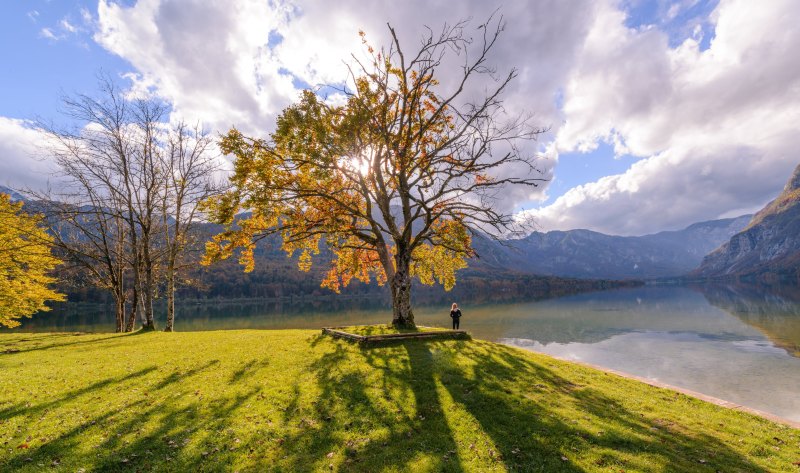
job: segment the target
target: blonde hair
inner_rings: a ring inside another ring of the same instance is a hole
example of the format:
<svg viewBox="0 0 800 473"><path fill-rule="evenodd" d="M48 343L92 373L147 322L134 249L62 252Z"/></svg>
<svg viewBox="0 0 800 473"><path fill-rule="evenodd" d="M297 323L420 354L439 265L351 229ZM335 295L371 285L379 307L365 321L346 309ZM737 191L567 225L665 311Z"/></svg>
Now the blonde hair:
<svg viewBox="0 0 800 473"><path fill-rule="evenodd" d="M458 309L457 303L454 302L452 305L451 310L455 310Z"/></svg>

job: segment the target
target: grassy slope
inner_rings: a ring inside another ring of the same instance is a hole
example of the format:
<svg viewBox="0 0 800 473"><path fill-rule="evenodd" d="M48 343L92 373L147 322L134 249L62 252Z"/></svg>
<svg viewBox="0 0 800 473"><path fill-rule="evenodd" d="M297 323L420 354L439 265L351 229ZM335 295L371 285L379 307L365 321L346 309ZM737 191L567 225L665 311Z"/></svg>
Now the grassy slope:
<svg viewBox="0 0 800 473"><path fill-rule="evenodd" d="M481 341L405 342L386 347L364 348L319 336L315 331L236 331L118 335L20 334L0 335L0 471L94 471L318 471L606 471L799 471L792 463L800 460L800 432L747 414L726 410L676 393L516 349Z"/></svg>

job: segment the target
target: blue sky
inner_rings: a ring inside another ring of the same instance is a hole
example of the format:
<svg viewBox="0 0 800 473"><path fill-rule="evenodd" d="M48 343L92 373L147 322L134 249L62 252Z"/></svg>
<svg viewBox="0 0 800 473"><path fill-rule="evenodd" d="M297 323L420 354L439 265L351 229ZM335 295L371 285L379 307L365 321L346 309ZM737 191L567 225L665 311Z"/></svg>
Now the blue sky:
<svg viewBox="0 0 800 473"><path fill-rule="evenodd" d="M499 69L517 67L522 75L506 97L508 105L531 111L551 131L538 142L549 182L534 192L510 188L502 205L535 218L543 230L585 228L617 234L636 234L679 228L695 222L757 210L775 195L798 160L794 151L800 146L793 120L800 118L800 84L797 53L800 37L791 19L800 17L800 1L768 0L756 3L744 0L510 0L501 7L508 25L494 57ZM201 120L216 132L235 125L255 134L268 132L279 112L307 85L341 83L343 63L361 46L356 32L363 28L370 38L384 39L387 20L411 41L422 32L421 18L433 26L464 17L483 17L492 11L483 1L437 2L410 0L406 2L342 0L334 10L323 0L239 0L230 2L161 0L116 1L4 1L0 7L0 64L0 184L14 187L41 182L43 166L29 160L36 141L29 119L63 120L57 112L61 94L93 93L101 70L129 86L147 90L172 103L175 116Z"/></svg>
<svg viewBox="0 0 800 473"><path fill-rule="evenodd" d="M659 1L629 0L623 4L628 14L626 25L632 28L641 28L651 26L657 27L669 35L669 42L672 47L676 47L686 39L694 34L695 26L699 26L703 37L699 47L703 50L708 49L714 34L713 24L708 20L719 0L693 0L672 2L668 1ZM672 13L669 9L674 9Z"/></svg>
<svg viewBox="0 0 800 473"><path fill-rule="evenodd" d="M570 189L588 183L593 182L607 175L624 173L637 158L631 155L615 156L613 147L605 143L600 143L596 150L584 153L575 152L560 154L558 164L554 171L554 175L547 188L547 200L524 203L528 209L532 206L545 205L554 201Z"/></svg>
<svg viewBox="0 0 800 473"><path fill-rule="evenodd" d="M93 41L91 27L82 16L82 11L96 14L97 3L90 1L81 2L34 0L21 2L3 2L0 41L7 46L0 50L0 62L3 66L0 76L0 115L17 118L31 119L39 116L49 119L57 118L56 110L62 93L91 92L96 82L96 74L102 70L115 75L132 69L124 59L110 53ZM48 37L46 31L51 32L56 38ZM75 32L68 31L71 26Z"/></svg>

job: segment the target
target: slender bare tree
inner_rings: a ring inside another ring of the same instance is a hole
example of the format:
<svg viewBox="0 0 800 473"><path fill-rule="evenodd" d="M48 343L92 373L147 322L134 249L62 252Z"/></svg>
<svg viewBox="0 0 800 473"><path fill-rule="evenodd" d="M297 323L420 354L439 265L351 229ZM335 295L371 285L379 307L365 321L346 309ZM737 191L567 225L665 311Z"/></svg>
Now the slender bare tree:
<svg viewBox="0 0 800 473"><path fill-rule="evenodd" d="M193 228L199 217L199 208L202 202L220 192L221 185L212 178L219 169L216 158L209 150L212 140L198 125L190 129L184 122L179 122L172 128L165 151L162 155L162 166L166 173L165 183L162 192L162 213L166 254L164 267L167 302L167 314L165 331L173 331L175 316L175 296L179 273L194 263L181 260L189 249L197 249L198 240L193 233Z"/></svg>

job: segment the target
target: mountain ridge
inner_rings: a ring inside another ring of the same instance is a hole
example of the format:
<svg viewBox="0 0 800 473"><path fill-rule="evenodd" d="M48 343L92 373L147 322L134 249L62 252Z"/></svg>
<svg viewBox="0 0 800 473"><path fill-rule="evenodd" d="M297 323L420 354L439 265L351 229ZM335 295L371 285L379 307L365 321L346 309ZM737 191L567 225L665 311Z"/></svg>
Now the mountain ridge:
<svg viewBox="0 0 800 473"><path fill-rule="evenodd" d="M480 236L474 239L473 243L482 260L488 260L485 264L499 268L506 267L525 273L567 277L599 279L652 279L682 276L698 266L704 256L726 241L734 234L743 229L752 216L745 215L734 218L720 219L694 223L681 230L670 230L642 236L625 236L609 235L585 229L543 232L535 232L524 238L506 241L502 245Z"/></svg>
<svg viewBox="0 0 800 473"><path fill-rule="evenodd" d="M469 267L460 273L474 276L493 277L501 275L539 276L586 279L653 279L681 277L697 267L706 255L744 228L753 216L746 216L697 222L679 230L669 230L642 236L627 236L609 235L586 229L577 229L564 231L534 232L524 238L498 241L479 234L474 234L473 245L479 257L468 261ZM288 261L279 249L281 243L273 241L270 245L273 249L261 254L262 261L271 261L270 265L285 268L284 263ZM220 226L204 222L201 239L223 230ZM291 278L296 281L300 279L298 275Z"/></svg>
<svg viewBox="0 0 800 473"><path fill-rule="evenodd" d="M731 237L729 241L705 257L700 265L689 276L716 279L723 278L746 277L759 279L772 278L797 280L800 276L800 165L798 165L780 194L755 215L745 228Z"/></svg>

